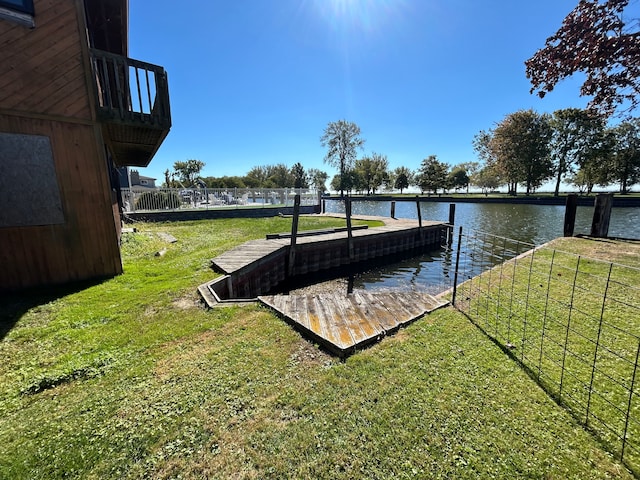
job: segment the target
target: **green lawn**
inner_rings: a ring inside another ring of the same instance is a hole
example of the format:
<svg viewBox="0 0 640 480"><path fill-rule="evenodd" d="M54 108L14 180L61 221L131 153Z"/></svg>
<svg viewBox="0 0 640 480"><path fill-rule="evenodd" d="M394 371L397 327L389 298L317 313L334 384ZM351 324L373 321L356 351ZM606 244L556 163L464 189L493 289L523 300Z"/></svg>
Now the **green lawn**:
<svg viewBox="0 0 640 480"><path fill-rule="evenodd" d="M74 291L54 291L37 295L4 297L1 311L0 380L0 478L435 478L632 478L564 409L556 405L513 360L454 308L441 309L341 363L308 342L267 309L257 306L202 309L196 293L197 285L214 277L208 266L212 257L247 240L290 229L290 219L277 218L136 225L140 232L123 237L125 275ZM304 217L300 227L308 230L344 224L344 220ZM179 240L176 244L166 245L153 233L168 232ZM155 257L154 252L167 247L167 254Z"/></svg>
<svg viewBox="0 0 640 480"><path fill-rule="evenodd" d="M640 338L640 242L569 238L556 240L533 253L506 263L462 285L459 289L457 306L468 313L469 317L502 345L510 348L512 353L551 394L580 420L596 432L612 452L620 455L624 445L626 462L640 473L640 372L635 372Z"/></svg>

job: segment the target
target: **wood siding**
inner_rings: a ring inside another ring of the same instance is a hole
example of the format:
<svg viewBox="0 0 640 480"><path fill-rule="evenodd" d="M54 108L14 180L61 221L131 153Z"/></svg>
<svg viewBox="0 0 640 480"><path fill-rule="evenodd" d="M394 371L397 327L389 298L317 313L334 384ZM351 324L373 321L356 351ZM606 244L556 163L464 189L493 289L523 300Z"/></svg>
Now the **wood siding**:
<svg viewBox="0 0 640 480"><path fill-rule="evenodd" d="M48 136L51 141L55 166L65 218L65 224L31 227L0 228L0 290L13 290L28 287L57 284L116 275L122 272L120 253L111 202L111 196L106 164L99 127L39 119L0 115L0 131L5 132ZM11 205L0 205L0 208L11 208Z"/></svg>
<svg viewBox="0 0 640 480"><path fill-rule="evenodd" d="M91 117L86 71L83 59L83 45L87 39L80 34L78 10L79 6L75 0L34 0L36 28L32 29L6 20L0 20L0 49L2 61L0 63L0 109L17 112L28 112L59 117L69 117L90 121Z"/></svg>

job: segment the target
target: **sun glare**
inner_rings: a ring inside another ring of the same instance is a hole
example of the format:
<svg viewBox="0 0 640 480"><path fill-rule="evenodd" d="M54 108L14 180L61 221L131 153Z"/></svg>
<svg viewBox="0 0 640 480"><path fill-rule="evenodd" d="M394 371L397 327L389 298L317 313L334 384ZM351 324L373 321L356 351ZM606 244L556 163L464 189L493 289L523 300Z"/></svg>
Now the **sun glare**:
<svg viewBox="0 0 640 480"><path fill-rule="evenodd" d="M324 18L334 27L346 27L367 32L375 31L388 21L400 11L406 0L315 0L316 7Z"/></svg>

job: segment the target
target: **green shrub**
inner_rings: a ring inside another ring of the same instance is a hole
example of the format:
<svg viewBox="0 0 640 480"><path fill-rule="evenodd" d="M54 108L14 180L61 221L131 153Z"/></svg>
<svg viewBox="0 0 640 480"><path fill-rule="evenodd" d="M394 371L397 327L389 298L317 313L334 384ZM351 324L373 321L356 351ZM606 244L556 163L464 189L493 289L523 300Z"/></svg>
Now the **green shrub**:
<svg viewBox="0 0 640 480"><path fill-rule="evenodd" d="M180 207L181 203L180 199L176 193L167 193L156 191L143 192L136 202L136 209L144 210L167 209L175 209Z"/></svg>

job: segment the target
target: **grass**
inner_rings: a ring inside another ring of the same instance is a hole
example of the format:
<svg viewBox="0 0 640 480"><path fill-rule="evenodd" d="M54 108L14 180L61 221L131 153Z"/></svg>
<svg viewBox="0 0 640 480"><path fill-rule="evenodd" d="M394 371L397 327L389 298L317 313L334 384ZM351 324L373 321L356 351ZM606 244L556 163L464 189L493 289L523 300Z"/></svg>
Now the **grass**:
<svg viewBox="0 0 640 480"><path fill-rule="evenodd" d="M442 309L342 362L311 345L267 309L256 306L220 308L208 312L199 305L195 286L212 278L208 260L242 241L288 230L290 220L275 218L138 225L139 234L126 234L123 246L125 275L80 289L2 298L0 353L0 478L417 478L631 478L630 474L587 432L541 390L523 370L460 313L451 308ZM300 228L313 229L339 225L345 221L304 217ZM179 242L167 246L154 233L162 231L175 235ZM167 247L165 256L153 255Z"/></svg>
<svg viewBox="0 0 640 480"><path fill-rule="evenodd" d="M459 306L494 339L507 348L555 398L601 438L611 451L620 456L624 447L624 460L635 472L640 472L640 382L633 383L638 353L640 349L640 279L640 242L572 238L557 240L531 254L498 267L467 283L459 291Z"/></svg>

